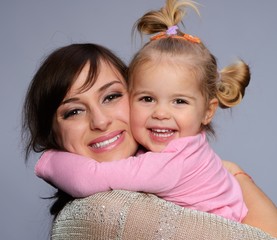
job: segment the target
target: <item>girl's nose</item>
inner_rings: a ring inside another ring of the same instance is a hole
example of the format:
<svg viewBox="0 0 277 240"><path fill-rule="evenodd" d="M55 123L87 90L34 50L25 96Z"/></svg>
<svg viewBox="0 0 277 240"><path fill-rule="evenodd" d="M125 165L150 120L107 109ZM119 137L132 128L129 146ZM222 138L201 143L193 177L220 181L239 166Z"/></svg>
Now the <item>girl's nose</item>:
<svg viewBox="0 0 277 240"><path fill-rule="evenodd" d="M107 130L109 126L112 122L112 119L110 115L106 112L100 109L94 109L92 112L91 116L90 114L90 128L93 130L98 130L103 131Z"/></svg>
<svg viewBox="0 0 277 240"><path fill-rule="evenodd" d="M154 110L152 114L152 118L160 120L169 119L171 115L170 116L170 111L164 106L157 106Z"/></svg>

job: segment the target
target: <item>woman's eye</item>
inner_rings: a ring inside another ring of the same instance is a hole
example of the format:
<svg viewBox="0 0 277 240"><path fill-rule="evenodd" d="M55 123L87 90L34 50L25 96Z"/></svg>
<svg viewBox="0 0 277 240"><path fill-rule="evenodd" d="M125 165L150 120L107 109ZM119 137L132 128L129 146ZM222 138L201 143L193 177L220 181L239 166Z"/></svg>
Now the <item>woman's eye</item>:
<svg viewBox="0 0 277 240"><path fill-rule="evenodd" d="M123 94L121 93L114 93L116 94L111 94L106 96L104 99L103 103L107 103L112 101L123 96Z"/></svg>
<svg viewBox="0 0 277 240"><path fill-rule="evenodd" d="M66 119L70 117L78 115L82 112L84 111L80 109L74 109L69 111L68 111L63 114L63 118Z"/></svg>
<svg viewBox="0 0 277 240"><path fill-rule="evenodd" d="M152 97L148 96L144 96L144 97L139 98L139 101L148 102L154 102L154 99Z"/></svg>

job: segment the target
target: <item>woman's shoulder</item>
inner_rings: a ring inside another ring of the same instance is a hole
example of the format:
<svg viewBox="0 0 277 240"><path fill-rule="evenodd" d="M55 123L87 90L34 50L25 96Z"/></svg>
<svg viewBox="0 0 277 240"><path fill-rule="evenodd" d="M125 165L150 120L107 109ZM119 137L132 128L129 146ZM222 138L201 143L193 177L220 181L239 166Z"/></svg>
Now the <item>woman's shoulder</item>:
<svg viewBox="0 0 277 240"><path fill-rule="evenodd" d="M56 218L53 224L51 239L55 240L59 239L64 240L76 239L76 235L81 239L135 239L174 239L202 239L198 236L205 236L205 239L231 239L274 239L265 233L255 228L242 224L211 214L181 207L156 197L155 195L121 190L116 190L108 192L99 193L84 199L77 199L66 205Z"/></svg>

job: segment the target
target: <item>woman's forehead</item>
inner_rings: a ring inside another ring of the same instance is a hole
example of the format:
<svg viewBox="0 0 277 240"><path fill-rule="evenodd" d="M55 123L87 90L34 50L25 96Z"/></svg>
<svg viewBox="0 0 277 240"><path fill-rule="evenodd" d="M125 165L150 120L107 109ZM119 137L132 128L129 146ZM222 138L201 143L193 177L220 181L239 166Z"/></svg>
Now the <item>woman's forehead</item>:
<svg viewBox="0 0 277 240"><path fill-rule="evenodd" d="M108 61L100 60L99 64L97 65L97 69L91 69L91 66L89 62L87 62L80 72L76 79L69 90L66 95L70 95L82 92L82 91L86 91L99 85L103 85L109 82L110 81L119 80L125 86L126 86L126 82L122 75L119 72L112 64L107 62ZM93 75L88 78L89 74Z"/></svg>

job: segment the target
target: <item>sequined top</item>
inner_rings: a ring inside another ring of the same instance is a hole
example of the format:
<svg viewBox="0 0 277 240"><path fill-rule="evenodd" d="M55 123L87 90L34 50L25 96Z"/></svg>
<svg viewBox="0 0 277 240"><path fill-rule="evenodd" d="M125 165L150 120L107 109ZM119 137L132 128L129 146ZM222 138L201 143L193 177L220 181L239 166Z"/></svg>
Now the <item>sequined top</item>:
<svg viewBox="0 0 277 240"><path fill-rule="evenodd" d="M184 239L199 240L216 240L214 239L229 240L245 239L252 240L266 240L275 239L259 229L211 214L181 207L150 194L131 192L120 190L116 190L109 192L99 193L84 199L77 199L66 205L57 217L53 224L51 240L89 240L107 240L111 239L116 240L180 240Z"/></svg>

